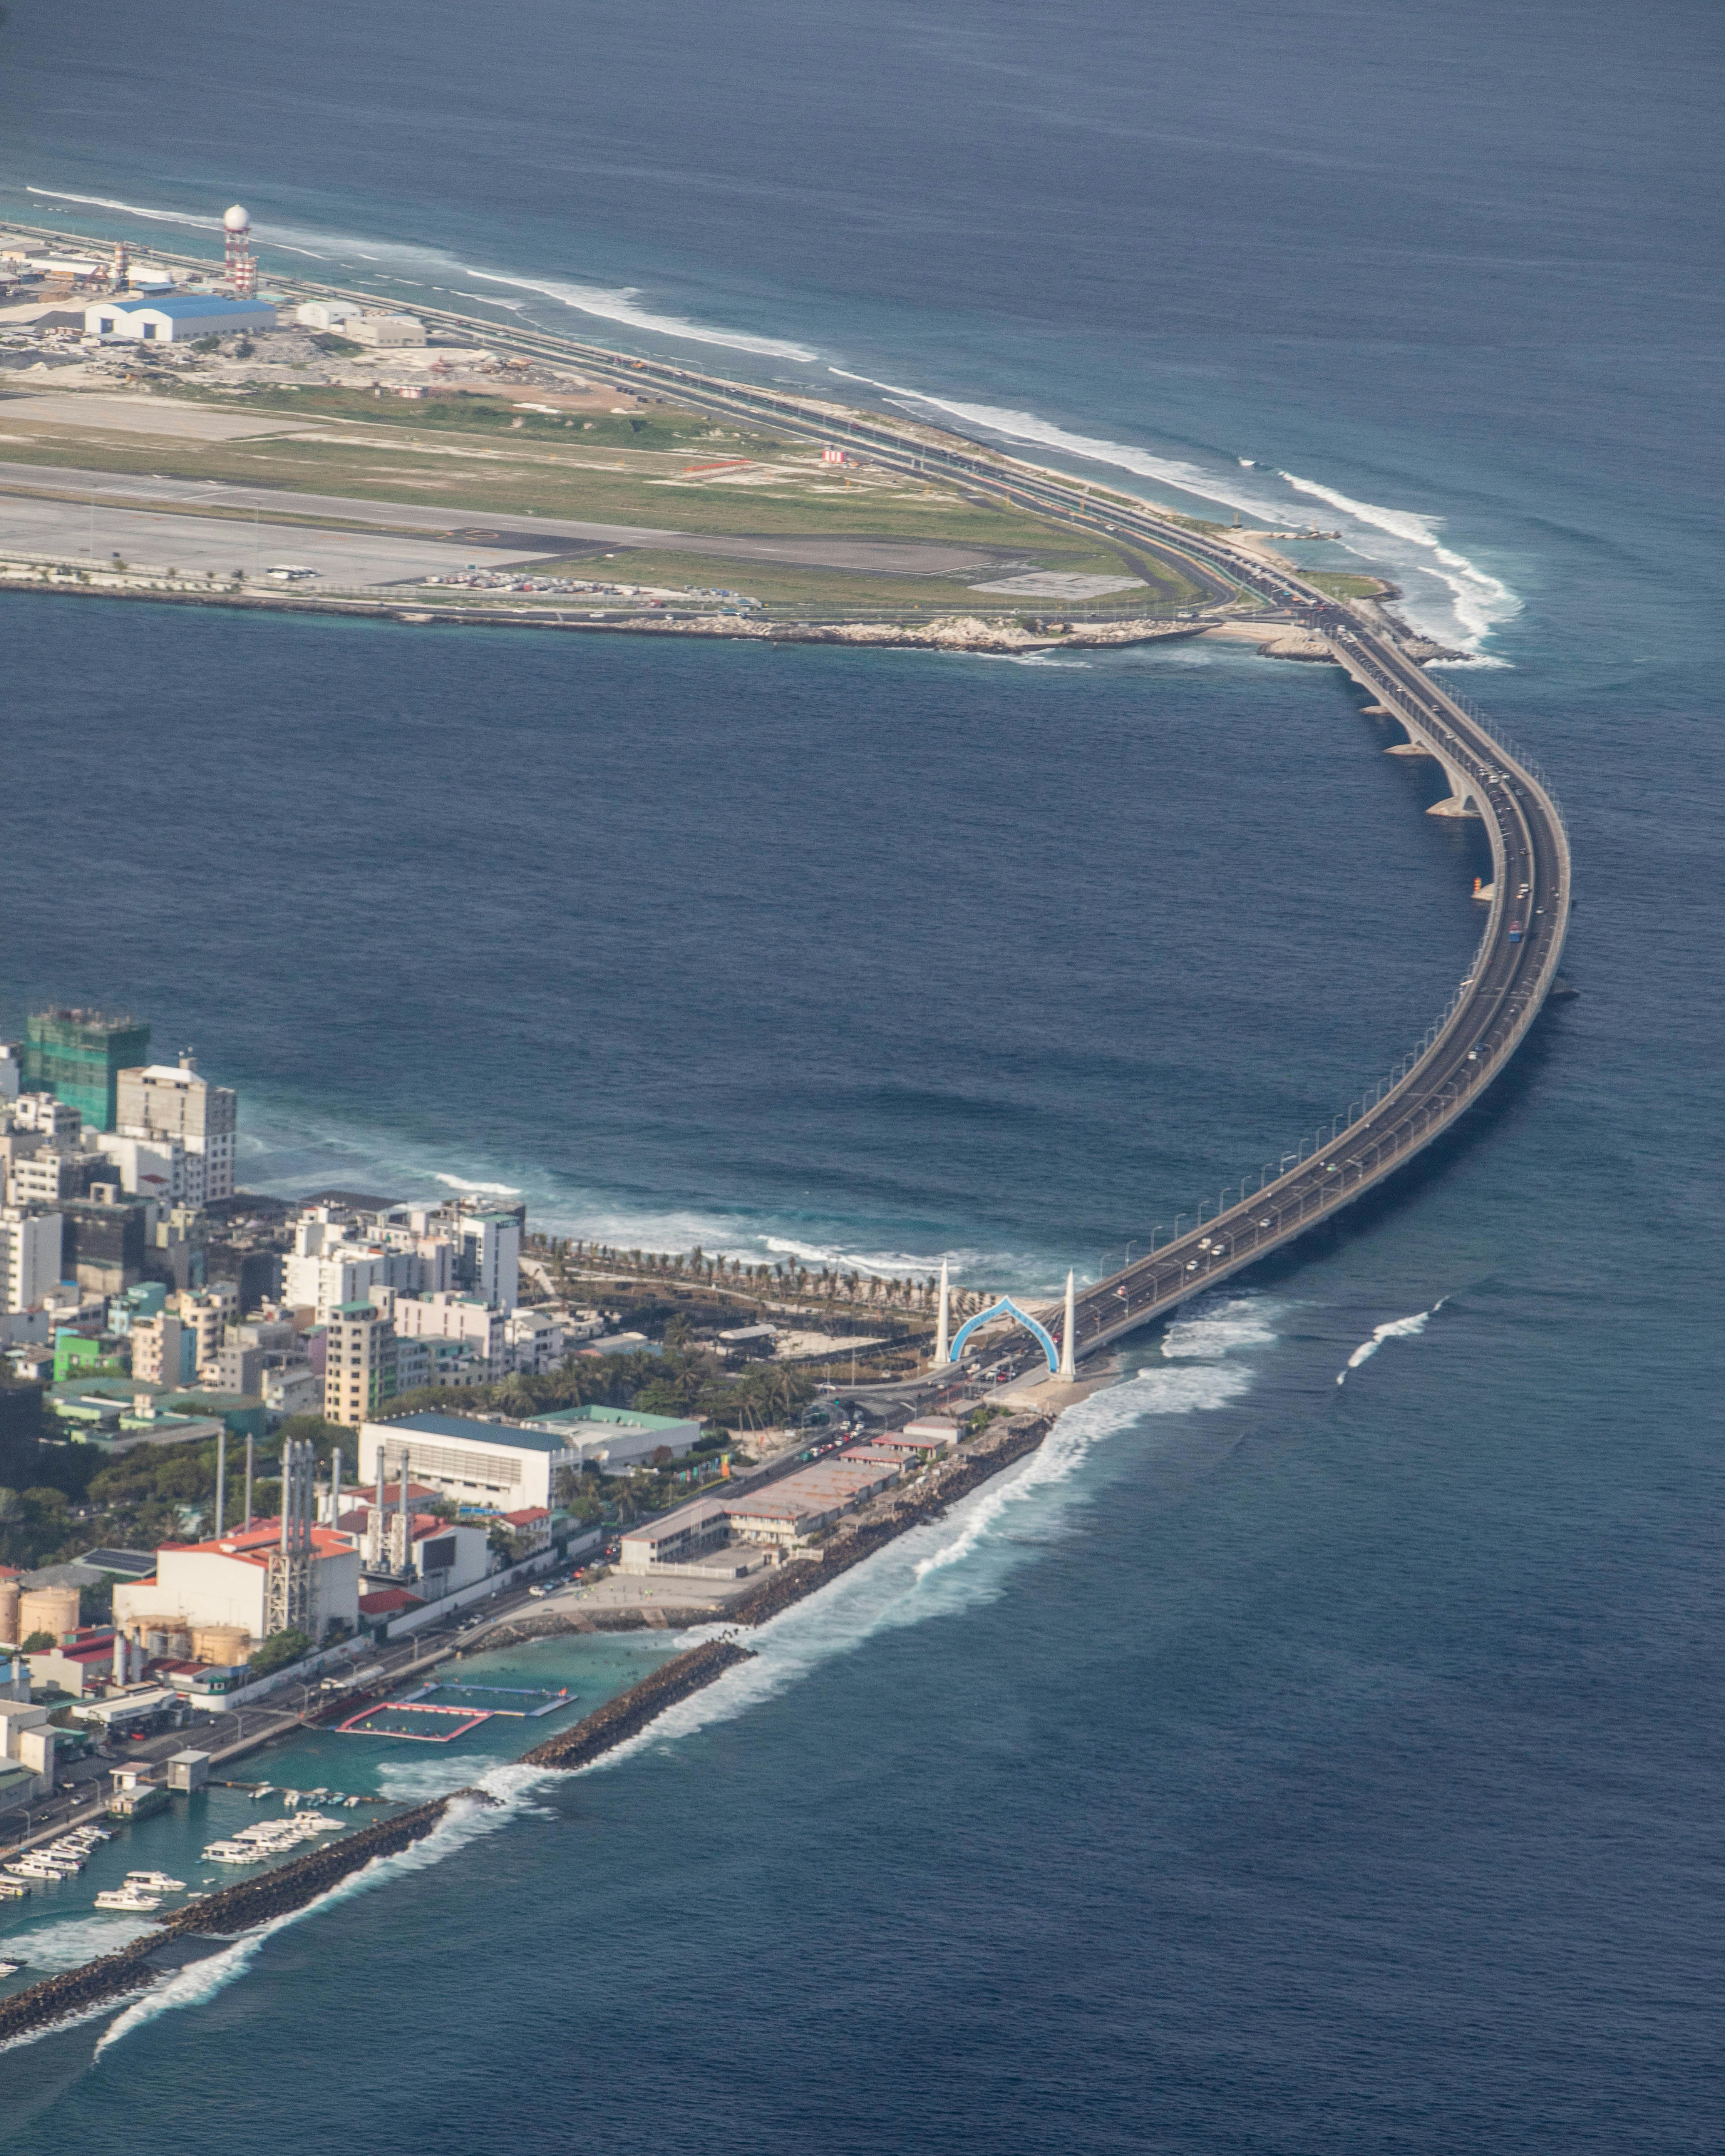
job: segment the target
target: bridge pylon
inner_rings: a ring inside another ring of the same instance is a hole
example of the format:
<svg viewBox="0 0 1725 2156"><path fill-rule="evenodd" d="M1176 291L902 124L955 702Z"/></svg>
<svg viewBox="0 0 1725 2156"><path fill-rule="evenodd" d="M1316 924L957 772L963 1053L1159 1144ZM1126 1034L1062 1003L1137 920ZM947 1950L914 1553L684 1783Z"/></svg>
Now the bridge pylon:
<svg viewBox="0 0 1725 2156"><path fill-rule="evenodd" d="M936 1348L932 1368L948 1368L951 1359L949 1350L949 1301L948 1260L943 1255L941 1265L938 1295L937 1332Z"/></svg>
<svg viewBox="0 0 1725 2156"><path fill-rule="evenodd" d="M1063 1383L1076 1383L1076 1275L1070 1269L1065 1292L1062 1342L1058 1378Z"/></svg>

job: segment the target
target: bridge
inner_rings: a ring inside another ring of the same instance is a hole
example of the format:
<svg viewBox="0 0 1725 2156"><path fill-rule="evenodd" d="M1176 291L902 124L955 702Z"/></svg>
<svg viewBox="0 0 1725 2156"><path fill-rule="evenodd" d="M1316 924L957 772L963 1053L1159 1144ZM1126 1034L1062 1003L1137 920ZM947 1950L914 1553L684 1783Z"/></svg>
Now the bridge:
<svg viewBox="0 0 1725 2156"><path fill-rule="evenodd" d="M1421 1043L1343 1115L1199 1209L1194 1224L1101 1281L1059 1309L1024 1312L1007 1304L986 1315L1028 1321L1045 1356L1057 1338L1068 1370L1335 1216L1396 1172L1461 1117L1507 1065L1557 979L1571 904L1571 855L1559 803L1540 769L1465 698L1430 677L1376 615L1348 605L1219 533L940 428L833 403L795 389L737 382L524 326L424 305L415 310L425 321L526 357L576 362L595 379L630 391L655 390L711 414L764 422L790 439L853 445L889 470L934 475L1154 554L1203 593L1203 609L1250 606L1270 621L1291 619L1319 638L1368 696L1368 709L1400 723L1409 750L1435 760L1450 788L1438 812L1479 817L1490 844L1494 872L1489 914L1474 963ZM295 290L371 305L376 295L292 280Z"/></svg>
<svg viewBox="0 0 1725 2156"><path fill-rule="evenodd" d="M1377 615L1349 605L1215 531L1201 531L1132 499L942 430L827 403L792 390L767 389L550 336L485 323L488 340L531 353L570 357L617 387L653 388L714 414L757 419L798 439L851 443L890 469L948 476L971 488L1115 540L1127 539L1177 569L1215 606L1260 608L1267 621L1291 619L1320 639L1367 696L1367 708L1401 725L1408 748L1436 761L1450 789L1437 811L1481 819L1494 865L1489 914L1473 963L1420 1044L1343 1114L1199 1209L1194 1225L1085 1291L1066 1310L999 1308L992 1316L1031 1318L1044 1354L1054 1336L1068 1370L1291 1242L1387 1180L1466 1113L1511 1060L1556 981L1571 906L1571 853L1559 803L1540 768L1466 699L1429 675ZM471 330L473 319L450 314L449 325Z"/></svg>

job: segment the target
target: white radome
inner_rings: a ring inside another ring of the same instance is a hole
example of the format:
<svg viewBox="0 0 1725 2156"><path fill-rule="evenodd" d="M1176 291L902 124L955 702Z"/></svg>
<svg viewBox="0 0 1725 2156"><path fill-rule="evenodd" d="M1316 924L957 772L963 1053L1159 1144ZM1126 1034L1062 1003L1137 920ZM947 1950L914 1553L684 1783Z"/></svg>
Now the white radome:
<svg viewBox="0 0 1725 2156"><path fill-rule="evenodd" d="M249 230L250 223L249 213L244 207L235 204L225 212L223 221L224 228L228 231L237 233Z"/></svg>

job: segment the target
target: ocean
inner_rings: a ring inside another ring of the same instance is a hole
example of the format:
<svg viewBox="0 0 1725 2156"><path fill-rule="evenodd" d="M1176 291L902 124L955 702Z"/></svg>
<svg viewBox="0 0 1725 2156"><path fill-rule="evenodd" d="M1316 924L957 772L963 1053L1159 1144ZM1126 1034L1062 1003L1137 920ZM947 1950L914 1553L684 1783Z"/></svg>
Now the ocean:
<svg viewBox="0 0 1725 2156"><path fill-rule="evenodd" d="M171 244L244 200L270 260L410 300L415 290L724 371L920 410L1155 498L1334 529L1323 556L1394 577L1411 619L1469 656L1456 678L1553 772L1575 843L1573 983L1482 1106L1386 1194L1142 1342L1026 1466L768 1629L751 1663L593 1772L531 1778L490 1743L415 1766L325 1740L305 1778L418 1791L480 1771L506 1802L140 2005L8 2052L0 2148L172 2138L187 2156L326 2146L804 2151L1684 2152L1718 2145L1722 1477L1717 1389L1718 435L1718 19L1706 8L1267 7L786 6L276 8L15 0L0 31L0 215ZM1445 825L1335 675L1209 644L1051 660L535 637L180 611L41 597L5 602L0 1031L48 998L131 1004L241 1096L244 1178L260 1188L519 1193L539 1224L626 1243L800 1255L1034 1291L1103 1266L1356 1097L1442 1007L1477 937L1477 839ZM579 1640L513 1652L514 1681L603 1688L622 1666ZM0 1928L38 1968L78 1951L82 1914L32 1904Z"/></svg>

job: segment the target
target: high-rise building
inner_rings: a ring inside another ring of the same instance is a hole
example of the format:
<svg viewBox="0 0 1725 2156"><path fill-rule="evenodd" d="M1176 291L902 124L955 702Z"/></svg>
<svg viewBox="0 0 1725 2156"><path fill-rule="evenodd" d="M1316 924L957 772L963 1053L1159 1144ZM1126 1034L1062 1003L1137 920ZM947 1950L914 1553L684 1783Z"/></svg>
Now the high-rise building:
<svg viewBox="0 0 1725 2156"><path fill-rule="evenodd" d="M27 1214L12 1207L0 1212L0 1312L18 1314L39 1306L59 1284L62 1270L63 1218L59 1214Z"/></svg>
<svg viewBox="0 0 1725 2156"><path fill-rule="evenodd" d="M463 1213L459 1218L461 1283L474 1289L486 1304L506 1312L516 1308L519 1296L519 1266L521 1223L519 1214L511 1211Z"/></svg>
<svg viewBox="0 0 1725 2156"><path fill-rule="evenodd" d="M177 1140L183 1148L184 1203L193 1205L218 1204L234 1197L237 1136L237 1096L232 1089L213 1086L198 1074L193 1057L183 1054L178 1064L122 1068L117 1074L116 1117L108 1126L126 1137L146 1140Z"/></svg>
<svg viewBox="0 0 1725 2156"><path fill-rule="evenodd" d="M111 1017L91 1009L57 1008L28 1019L23 1081L25 1088L48 1091L79 1109L90 1130L111 1130L116 1127L119 1073L127 1067L142 1064L147 1057L151 1028L131 1017Z"/></svg>
<svg viewBox="0 0 1725 2156"><path fill-rule="evenodd" d="M381 1303L353 1301L331 1311L326 1329L326 1353L323 1414L327 1419L356 1429L365 1420L374 1419L397 1390L396 1337L391 1315L393 1296L380 1290Z"/></svg>

